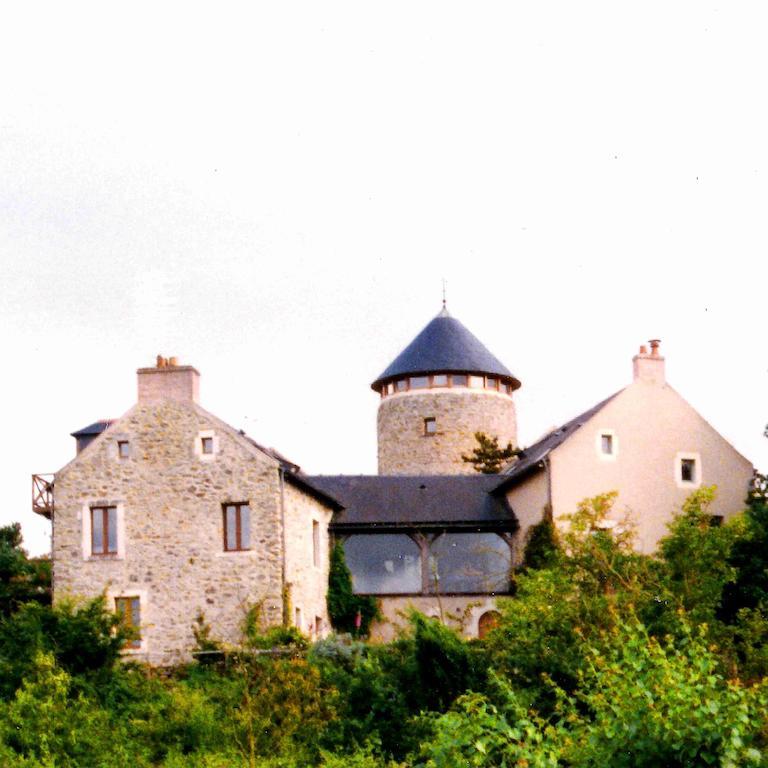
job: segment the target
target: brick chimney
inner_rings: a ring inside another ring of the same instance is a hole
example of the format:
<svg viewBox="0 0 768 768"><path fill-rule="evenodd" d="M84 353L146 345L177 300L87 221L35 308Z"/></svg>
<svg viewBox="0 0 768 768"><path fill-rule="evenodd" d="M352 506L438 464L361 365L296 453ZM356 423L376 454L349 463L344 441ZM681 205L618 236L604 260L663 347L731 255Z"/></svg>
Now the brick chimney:
<svg viewBox="0 0 768 768"><path fill-rule="evenodd" d="M660 340L654 339L649 341L651 351L649 352L645 345L641 346L638 354L633 357L633 377L635 381L640 380L659 385L665 384L665 358L659 354Z"/></svg>
<svg viewBox="0 0 768 768"><path fill-rule="evenodd" d="M197 403L199 399L199 384L200 374L194 367L178 365L178 361L176 357L165 358L158 354L155 367L137 369L138 397L138 403L156 403L165 400L171 400Z"/></svg>

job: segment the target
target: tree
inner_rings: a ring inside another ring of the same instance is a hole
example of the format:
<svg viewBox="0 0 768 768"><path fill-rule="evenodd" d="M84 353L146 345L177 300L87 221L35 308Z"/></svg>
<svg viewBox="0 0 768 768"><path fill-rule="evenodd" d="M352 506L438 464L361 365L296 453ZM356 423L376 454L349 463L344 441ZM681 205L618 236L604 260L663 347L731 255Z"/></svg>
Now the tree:
<svg viewBox="0 0 768 768"><path fill-rule="evenodd" d="M514 448L510 441L505 448L500 448L498 436L490 436L482 432L477 432L473 435L478 444L469 455L462 454L461 458L466 463L470 463L476 471L485 474L497 474L506 462L520 454L522 450Z"/></svg>
<svg viewBox="0 0 768 768"><path fill-rule="evenodd" d="M50 604L50 559L29 559L26 552L22 547L23 540L20 523L13 523L0 528L0 618L10 615L23 603L33 601L45 604Z"/></svg>
<svg viewBox="0 0 768 768"><path fill-rule="evenodd" d="M343 546L339 542L332 548L329 572L329 583L327 597L327 607L332 627L338 631L356 635L367 636L371 623L378 615L378 606L374 597L354 595L351 573L346 563Z"/></svg>

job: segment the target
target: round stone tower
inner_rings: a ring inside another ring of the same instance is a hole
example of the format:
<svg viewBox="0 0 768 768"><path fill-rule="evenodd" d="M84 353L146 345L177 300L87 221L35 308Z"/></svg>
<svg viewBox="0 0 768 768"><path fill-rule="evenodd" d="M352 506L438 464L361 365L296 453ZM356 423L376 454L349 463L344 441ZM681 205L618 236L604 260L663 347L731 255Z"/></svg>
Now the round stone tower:
<svg viewBox="0 0 768 768"><path fill-rule="evenodd" d="M383 475L472 474L475 470L461 459L462 454L470 454L476 445L475 432L482 432L499 438L499 445L517 444L516 417L513 393L521 384L501 362L488 351L485 346L443 307L442 311L429 323L370 386L382 396L378 412L378 472Z"/></svg>

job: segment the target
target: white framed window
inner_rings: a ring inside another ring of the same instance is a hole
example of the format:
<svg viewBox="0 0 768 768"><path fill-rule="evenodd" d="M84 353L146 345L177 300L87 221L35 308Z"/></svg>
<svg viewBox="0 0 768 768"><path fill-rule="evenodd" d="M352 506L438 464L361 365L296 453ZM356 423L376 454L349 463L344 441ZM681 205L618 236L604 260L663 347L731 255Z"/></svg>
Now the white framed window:
<svg viewBox="0 0 768 768"><path fill-rule="evenodd" d="M214 430L201 430L196 437L194 450L196 455L203 461L209 461L214 459L219 452L219 439Z"/></svg>
<svg viewBox="0 0 768 768"><path fill-rule="evenodd" d="M148 594L146 589L111 589L107 590L108 604L114 612L120 616L121 621L130 631L130 635L122 649L123 655L141 654L147 652L148 648L147 640L148 616Z"/></svg>
<svg viewBox="0 0 768 768"><path fill-rule="evenodd" d="M125 555L125 525L124 504L118 501L98 499L83 505L80 510L82 556L84 560L107 560L123 559Z"/></svg>
<svg viewBox="0 0 768 768"><path fill-rule="evenodd" d="M678 487L688 489L698 488L701 484L702 478L702 467L701 458L698 453L688 452L677 452L674 464L674 473L675 481Z"/></svg>
<svg viewBox="0 0 768 768"><path fill-rule="evenodd" d="M617 436L614 429L601 429L597 431L596 440L596 450L599 459L605 461L612 461L617 459L619 446Z"/></svg>

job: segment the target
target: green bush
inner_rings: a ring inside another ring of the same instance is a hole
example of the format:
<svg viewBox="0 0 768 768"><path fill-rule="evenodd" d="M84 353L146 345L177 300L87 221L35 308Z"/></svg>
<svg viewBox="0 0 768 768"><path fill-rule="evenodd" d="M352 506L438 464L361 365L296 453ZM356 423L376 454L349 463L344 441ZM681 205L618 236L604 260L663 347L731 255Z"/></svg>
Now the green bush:
<svg viewBox="0 0 768 768"><path fill-rule="evenodd" d="M356 636L368 637L371 623L379 616L377 601L371 596L359 596L354 594L351 573L346 563L342 543L338 543L332 548L329 569L329 580L327 596L327 606L330 620L333 627L336 631Z"/></svg>

